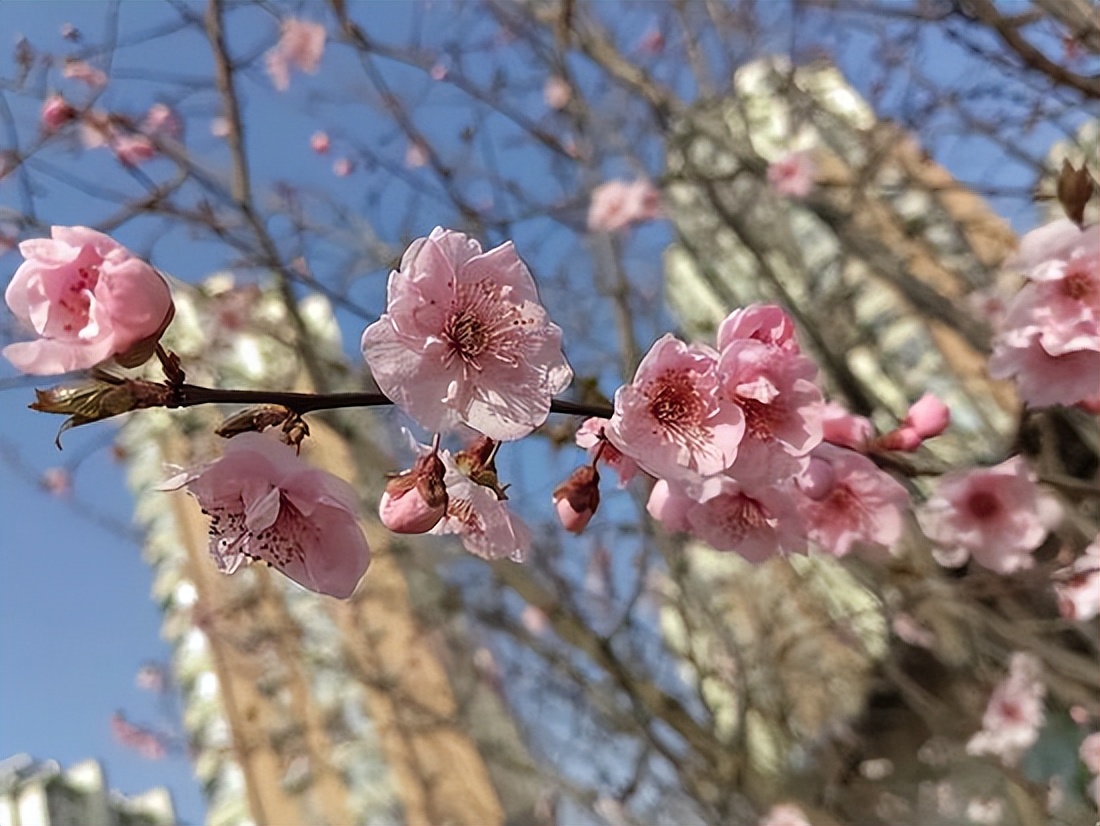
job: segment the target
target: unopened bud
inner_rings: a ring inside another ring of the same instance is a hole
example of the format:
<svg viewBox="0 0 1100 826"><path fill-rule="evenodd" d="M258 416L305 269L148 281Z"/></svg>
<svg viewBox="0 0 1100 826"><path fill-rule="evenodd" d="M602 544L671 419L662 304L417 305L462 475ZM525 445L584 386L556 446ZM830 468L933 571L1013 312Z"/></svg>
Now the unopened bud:
<svg viewBox="0 0 1100 826"><path fill-rule="evenodd" d="M882 436L876 440L875 446L880 449L905 452L915 452L923 442L921 435L916 429L909 425L904 425Z"/></svg>
<svg viewBox="0 0 1100 826"><path fill-rule="evenodd" d="M118 379L102 374L92 381L72 385L61 385L45 390L35 390L36 401L29 406L37 411L70 416L61 427L55 441L60 449L60 435L71 428L111 417L140 408L166 404L165 388L145 382Z"/></svg>
<svg viewBox="0 0 1100 826"><path fill-rule="evenodd" d="M943 433L950 423L950 410L941 400L931 393L926 393L916 402L909 409L904 423L909 426L923 439L933 438Z"/></svg>
<svg viewBox="0 0 1100 826"><path fill-rule="evenodd" d="M379 504L379 515L382 522L387 528L396 533L409 534L425 533L435 527L446 513L448 497L444 480L445 467L437 455L433 452L419 458L411 469L390 480Z"/></svg>
<svg viewBox="0 0 1100 826"><path fill-rule="evenodd" d="M476 483L492 490L500 501L506 500L507 496L505 492L506 485L502 486L496 473L495 456L499 443L485 436L481 436L467 448L454 455L455 464L459 471Z"/></svg>
<svg viewBox="0 0 1100 826"><path fill-rule="evenodd" d="M576 469L567 480L557 487L553 493L553 498L560 521L567 531L578 534L583 531L598 508L600 497L598 484L599 476L595 468L589 465L585 465Z"/></svg>
<svg viewBox="0 0 1100 826"><path fill-rule="evenodd" d="M1095 190L1095 184L1090 173L1083 162L1079 169L1075 169L1068 160L1064 160L1056 185L1056 191L1057 197L1067 217L1079 227L1083 227L1085 209Z"/></svg>

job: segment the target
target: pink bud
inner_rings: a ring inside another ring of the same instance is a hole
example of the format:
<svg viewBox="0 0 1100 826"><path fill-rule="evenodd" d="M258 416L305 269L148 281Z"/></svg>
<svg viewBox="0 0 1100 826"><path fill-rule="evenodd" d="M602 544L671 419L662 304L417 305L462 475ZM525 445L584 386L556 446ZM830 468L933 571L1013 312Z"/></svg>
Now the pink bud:
<svg viewBox="0 0 1100 826"><path fill-rule="evenodd" d="M136 166L153 158L156 153L155 146L143 135L123 135L112 139L111 147L120 163L126 166Z"/></svg>
<svg viewBox="0 0 1100 826"><path fill-rule="evenodd" d="M567 531L578 534L583 531L598 508L600 498L598 485L599 475L593 466L586 465L576 469L566 481L559 485L553 494L553 500L561 523Z"/></svg>
<svg viewBox="0 0 1100 826"><path fill-rule="evenodd" d="M879 438L876 443L877 447L888 450L907 452L914 452L919 448L923 440L919 432L914 428L908 425L904 425Z"/></svg>
<svg viewBox="0 0 1100 826"><path fill-rule="evenodd" d="M932 393L926 393L909 408L905 423L913 429L921 439L927 439L940 435L947 427L950 421L950 412L948 407Z"/></svg>
<svg viewBox="0 0 1100 826"><path fill-rule="evenodd" d="M354 170L354 162L350 159L346 157L342 157L335 160L332 167L333 173L339 177L348 177Z"/></svg>
<svg viewBox="0 0 1100 826"><path fill-rule="evenodd" d="M311 150L318 154L326 154L330 148L330 137L325 131L318 131L311 136L310 143Z"/></svg>
<svg viewBox="0 0 1100 826"><path fill-rule="evenodd" d="M823 436L825 442L862 452L873 435L874 427L867 418L850 413L837 402L826 402L821 408Z"/></svg>
<svg viewBox="0 0 1100 826"><path fill-rule="evenodd" d="M831 495L836 483L836 476L835 471L831 463L817 457L811 456L807 467L798 478L798 486L807 497L815 501L820 501Z"/></svg>
<svg viewBox="0 0 1100 826"><path fill-rule="evenodd" d="M47 133L52 133L76 116L76 112L70 104L59 94L52 94L44 101L40 114L40 120L43 130Z"/></svg>
<svg viewBox="0 0 1100 826"><path fill-rule="evenodd" d="M394 533L413 534L425 533L436 526L446 513L448 498L444 481L445 467L437 455L433 453L419 458L413 468L390 480L379 504L379 515L383 524Z"/></svg>

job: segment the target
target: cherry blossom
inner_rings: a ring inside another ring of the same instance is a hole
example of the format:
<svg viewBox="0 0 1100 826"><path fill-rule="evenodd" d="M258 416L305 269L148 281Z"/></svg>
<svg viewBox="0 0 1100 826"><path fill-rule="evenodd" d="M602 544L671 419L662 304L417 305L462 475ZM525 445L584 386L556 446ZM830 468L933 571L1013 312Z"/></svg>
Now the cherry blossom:
<svg viewBox="0 0 1100 826"><path fill-rule="evenodd" d="M125 134L112 136L108 143L119 162L126 166L136 166L152 159L156 154L156 149L149 139L143 135Z"/></svg>
<svg viewBox="0 0 1100 826"><path fill-rule="evenodd" d="M790 152L778 160L771 163L767 170L767 180L774 190L782 195L794 198L804 198L812 192L815 186L816 166L810 153L804 151Z"/></svg>
<svg viewBox="0 0 1100 826"><path fill-rule="evenodd" d="M661 214L659 193L647 180L628 182L616 180L599 185L592 193L587 222L589 230L603 232L615 232L633 224L654 219Z"/></svg>
<svg viewBox="0 0 1100 826"><path fill-rule="evenodd" d="M940 479L935 493L918 512L918 519L926 535L940 546L934 553L941 564L953 567L962 565L971 555L978 564L1000 573L1009 573L1030 567L1033 563L1032 554L1060 518L1060 508L1055 500L1040 493L1034 475L1023 458L1016 456L994 467L969 469L946 475Z"/></svg>
<svg viewBox="0 0 1100 826"><path fill-rule="evenodd" d="M873 551L890 550L903 534L905 518L909 505L909 496L904 487L861 454L829 444L820 444L811 455L811 469L817 461L830 465L828 473L817 467L813 472L819 475L806 491L800 479L799 486L807 496L798 498L799 510L806 524L808 537L829 553L841 558L854 550Z"/></svg>
<svg viewBox="0 0 1100 826"><path fill-rule="evenodd" d="M40 123L44 132L48 134L54 132L73 119L77 114L74 108L59 94L50 94L43 103L40 113Z"/></svg>
<svg viewBox="0 0 1100 826"><path fill-rule="evenodd" d="M438 456L430 451L421 455L411 469L390 480L381 498L378 515L385 526L396 533L413 534L425 533L435 527L444 516L447 509L447 494L444 480L445 468Z"/></svg>
<svg viewBox="0 0 1100 826"><path fill-rule="evenodd" d="M721 396L717 371L717 353L701 345L687 345L668 333L654 344L637 369L632 384L617 389L613 414L606 435L618 449L654 476L674 480L695 480L720 473L732 465L745 432L745 418L741 408Z"/></svg>
<svg viewBox="0 0 1100 826"><path fill-rule="evenodd" d="M552 396L567 387L573 374L561 351L561 329L549 321L530 273L510 242L483 253L480 243L461 233L436 227L428 238L417 239L406 251L399 269L389 275L387 313L364 331L362 351L382 392L424 427L435 432L465 424L498 441L522 438L546 420Z"/></svg>
<svg viewBox="0 0 1100 826"><path fill-rule="evenodd" d="M648 513L672 531L684 531L705 542L717 551L733 551L755 564L781 553L806 553L806 541L799 515L792 502L789 493L774 487L746 490L731 479L723 478L715 493L704 501L697 501L682 489L662 479L655 485L647 505Z"/></svg>
<svg viewBox="0 0 1100 826"><path fill-rule="evenodd" d="M150 137L167 139L178 142L182 140L184 135L184 124L182 119L176 111L167 104L158 102L150 106L141 124L141 132Z"/></svg>
<svg viewBox="0 0 1100 826"><path fill-rule="evenodd" d="M1007 676L994 690L983 716L981 730L968 741L966 749L970 755L992 754L999 757L1007 765L1016 765L1025 752L1037 741L1045 716L1043 705L1046 689L1041 677L1041 664L1032 654L1017 652L1012 655Z"/></svg>
<svg viewBox="0 0 1100 826"><path fill-rule="evenodd" d="M1091 543L1072 565L1056 574L1054 588L1058 603L1060 614L1067 619L1077 621L1088 621L1100 615L1100 538Z"/></svg>
<svg viewBox="0 0 1100 826"><path fill-rule="evenodd" d="M83 61L70 59L65 62L62 73L65 78L80 81L93 88L103 87L107 81L107 76L103 71Z"/></svg>
<svg viewBox="0 0 1100 826"><path fill-rule="evenodd" d="M552 75L546 80L543 91L543 95L544 101L549 108L556 110L564 109L571 97L572 93L572 89L568 82L556 75Z"/></svg>
<svg viewBox="0 0 1100 826"><path fill-rule="evenodd" d="M606 419L591 417L584 421L574 437L577 446L586 449L590 458L599 453L599 460L612 468L618 474L620 487L624 487L634 477L638 470L637 463L618 449L603 435L610 421Z"/></svg>
<svg viewBox="0 0 1100 826"><path fill-rule="evenodd" d="M505 502L494 488L476 482L462 471L448 450L441 450L438 454L446 469L444 478L448 499L446 516L429 532L436 535L458 534L469 553L489 560L507 558L519 563L523 561L532 541L530 531L522 521L510 512Z"/></svg>
<svg viewBox="0 0 1100 826"><path fill-rule="evenodd" d="M291 447L267 435L247 431L229 440L221 458L180 474L164 483L161 489L174 490L185 486L211 520L209 550L219 570L231 575L243 564L258 561L267 563L307 589L343 599L351 595L370 563L370 550L356 518L357 495L348 483L303 461Z"/></svg>
<svg viewBox="0 0 1100 826"><path fill-rule="evenodd" d="M796 336L796 330L793 322L784 310L777 305L751 304L728 314L719 326L717 334L717 348L723 350L735 341L748 339L777 347L791 354L798 354L800 350Z"/></svg>
<svg viewBox="0 0 1100 826"><path fill-rule="evenodd" d="M1020 252L1011 263L1026 270L1028 281L1008 306L989 363L990 374L996 378L1015 378L1021 398L1031 406L1084 404L1094 406L1100 401L1100 234L1095 226L1081 230L1068 221L1059 221L1025 235Z"/></svg>
<svg viewBox="0 0 1100 826"><path fill-rule="evenodd" d="M332 166L333 173L338 177L346 177L352 174L355 168L355 163L349 158L345 157L341 157L334 160Z"/></svg>
<svg viewBox="0 0 1100 826"><path fill-rule="evenodd" d="M765 817L759 822L758 826L812 826L800 807L792 803L781 803L773 806Z"/></svg>
<svg viewBox="0 0 1100 826"><path fill-rule="evenodd" d="M331 141L327 132L321 131L317 131L310 137L310 147L313 152L320 155L326 154L329 150L331 145Z"/></svg>
<svg viewBox="0 0 1100 826"><path fill-rule="evenodd" d="M317 71L325 49L326 33L323 25L293 18L286 18L282 23L280 40L265 56L266 69L276 90L281 92L289 89L290 79L290 70L292 66L308 74L313 74Z"/></svg>
<svg viewBox="0 0 1100 826"><path fill-rule="evenodd" d="M109 237L86 227L54 227L51 239L30 239L19 244L24 260L6 289L5 298L15 317L40 336L36 341L7 345L2 353L20 371L44 376L92 367L112 357L125 366L138 366L152 355L153 347L174 314L169 286L156 270Z"/></svg>
<svg viewBox="0 0 1100 826"><path fill-rule="evenodd" d="M113 736L119 743L135 750L144 758L152 760L160 760L167 756L167 747L162 737L151 730L128 721L121 712L117 712L112 715L110 723Z"/></svg>
<svg viewBox="0 0 1100 826"><path fill-rule="evenodd" d="M52 467L43 471L40 481L43 487L50 493L55 496L66 496L72 491L72 480L70 472L62 467Z"/></svg>

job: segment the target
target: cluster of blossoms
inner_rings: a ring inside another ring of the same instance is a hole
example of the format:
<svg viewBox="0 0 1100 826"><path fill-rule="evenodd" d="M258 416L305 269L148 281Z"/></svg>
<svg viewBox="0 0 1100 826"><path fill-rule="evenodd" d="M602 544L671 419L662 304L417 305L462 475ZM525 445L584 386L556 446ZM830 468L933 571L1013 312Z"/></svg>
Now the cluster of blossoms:
<svg viewBox="0 0 1100 826"><path fill-rule="evenodd" d="M909 506L909 492L870 458L885 451L913 451L948 427L949 411L934 395L918 399L895 430L879 435L870 421L824 399L816 381L817 367L798 345L792 320L776 305L754 305L732 312L719 327L715 348L665 335L652 346L630 383L617 391L610 419L589 418L575 436L591 458L553 492L556 512L566 530L583 532L599 506L600 464L611 468L624 486L637 474L651 478L648 512L665 526L755 562L816 547L834 555L890 551L902 536ZM489 250L460 232L439 228L412 243L388 281L386 311L362 335L362 352L382 393L433 436L410 469L390 479L380 503L380 520L396 533L458 534L468 551L487 559L523 560L531 542L531 531L511 512L494 463L500 444L524 438L546 421L554 398L570 384L573 375L562 351L562 332L547 316L530 272L510 242ZM4 348L4 355L23 372L47 375L114 364L134 368L158 353L169 379L151 403L135 403L129 384L44 392L40 409L73 414L77 424L163 402L175 365L158 343L174 312L169 286L157 271L111 238L85 227L54 227L51 238L22 241L23 261L4 294L13 312L38 338ZM187 487L211 518L211 554L223 572L257 559L275 566L306 588L339 597L349 596L369 564L370 552L357 522L355 493L346 483L303 462L296 449L304 430L282 414L243 414L248 426L218 431L233 438L220 458L175 477L173 487ZM945 475L918 517L944 565L960 565L968 559L1003 574L1024 569L1061 514L1018 456L998 466ZM1094 600L1083 592L1098 574L1089 555L1059 576L1058 596L1068 617L1095 616ZM465 448L451 452L441 442L455 430L474 433ZM282 423L283 434L253 432Z"/></svg>
<svg viewBox="0 0 1100 826"><path fill-rule="evenodd" d="M690 533L719 551L735 551L755 563L782 553L806 553L810 541L840 557L855 549L889 549L900 537L909 500L907 491L860 452L874 445L869 421L863 438L827 442L824 425L829 411L815 382L817 367L799 348L792 321L778 306L754 305L731 313L718 328L717 349L664 336L654 344L637 369L632 383L617 390L612 419L586 421L576 440L617 471L624 483L639 469L656 480L649 497L648 512L670 530ZM929 437L946 427L946 410L941 410L939 426L922 430ZM925 399L916 410L923 425Z"/></svg>
<svg viewBox="0 0 1100 826"><path fill-rule="evenodd" d="M1096 226L1081 228L1069 220L1059 220L1026 235L1011 265L1025 273L1027 281L1006 310L988 367L994 378L1014 378L1021 399L1030 406L1077 405L1094 412L1100 411L1100 233Z"/></svg>
<svg viewBox="0 0 1100 826"><path fill-rule="evenodd" d="M1016 765L1025 752L1038 740L1040 730L1045 720L1044 703L1046 688L1042 679L1040 662L1031 654L1019 652L1012 655L1007 676L994 690L983 716L981 730L971 738L967 745L967 752L972 755L995 754L1007 765Z"/></svg>

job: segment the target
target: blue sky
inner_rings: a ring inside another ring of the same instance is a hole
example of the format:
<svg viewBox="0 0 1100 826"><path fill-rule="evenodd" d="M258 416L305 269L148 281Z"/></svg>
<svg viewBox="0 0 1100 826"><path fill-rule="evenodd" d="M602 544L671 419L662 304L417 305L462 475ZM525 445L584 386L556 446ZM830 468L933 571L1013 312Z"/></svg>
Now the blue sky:
<svg viewBox="0 0 1100 826"><path fill-rule="evenodd" d="M111 783L125 793L157 785L170 787L184 823L202 822L203 803L189 763L183 756L149 763L113 740L108 722L113 710L123 709L139 723L159 720L157 700L135 686L134 676L144 660L168 658L168 648L158 637L160 616L149 596L151 577L129 528L131 507L121 468L108 454L113 424L103 423L66 434L64 453L52 447L59 420L27 410L32 384L15 381L9 366L0 364L0 450L0 597L0 758L20 751L70 764L94 755L104 761ZM253 156L257 169L280 169L291 156L307 179L386 225L387 208L397 215L393 204L380 204L360 192L357 179L334 180L327 166L303 149L317 122L289 112L286 101L258 84L248 88L249 116L256 139ZM99 41L106 3L0 2L0 74L11 76L10 47L19 33L44 51L65 52L71 49L60 37L61 24L72 21L93 42ZM159 262L179 277L196 281L220 262L220 253L179 233L161 238L156 226L145 226L119 238L136 249L151 248ZM167 37L118 61L116 70L150 69L168 76L200 75L208 66L208 49L197 39ZM939 158L963 178L1006 180L994 157L964 140L945 139ZM39 202L48 223L90 223L103 213L102 205L72 197L69 189L58 184ZM83 455L72 501L50 495L35 481L45 468L73 462ZM369 17L372 34L386 36L408 25L410 5L398 3L372 3ZM122 32L141 32L164 15L163 4L122 4ZM230 32L244 48L275 31L261 11L254 32ZM204 101L189 101L195 115L189 138L206 147L215 144L198 112ZM101 158L90 158L88 170L113 182L122 177L105 152ZM1017 202L1002 205L1018 229L1026 229L1034 219L1033 211ZM377 278L353 297L365 306L377 308L383 281ZM131 76L125 87L135 110L148 105L141 77ZM871 58L857 38L845 42L845 59L854 66ZM19 195L10 179L0 184L0 206L19 207ZM20 260L13 253L0 258L0 282L5 282ZM290 100L301 104L312 81L297 76ZM966 69L952 58L936 64L946 80ZM363 320L346 318L345 338L354 344ZM35 101L12 96L14 106L26 115L38 111ZM346 55L328 54L323 72L336 73ZM1029 138L1034 147L1047 145L1054 134L1043 130ZM551 174L525 173L540 178L532 185L555 186ZM542 225L531 221L526 242L533 245ZM428 215L419 229L428 232L433 222ZM423 83L423 76L408 76L409 84ZM442 115L457 124L462 113ZM125 97L110 101L111 106L130 103ZM297 155L289 156L287 146L298 146ZM928 53L940 54L934 42ZM0 132L0 149L8 138Z"/></svg>

